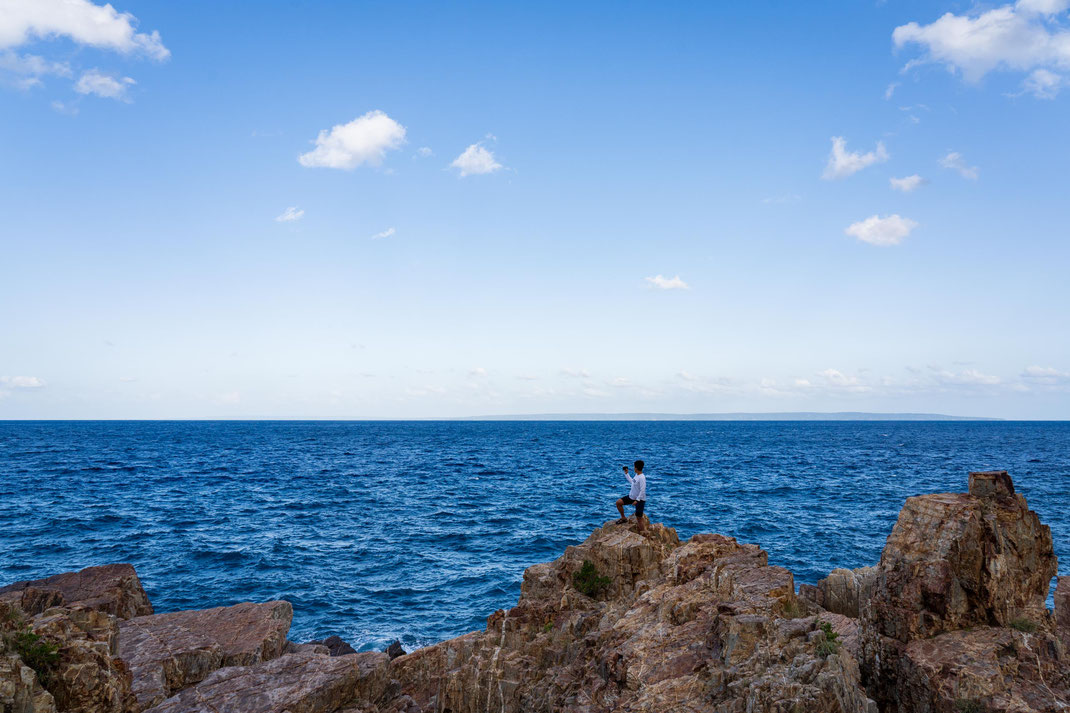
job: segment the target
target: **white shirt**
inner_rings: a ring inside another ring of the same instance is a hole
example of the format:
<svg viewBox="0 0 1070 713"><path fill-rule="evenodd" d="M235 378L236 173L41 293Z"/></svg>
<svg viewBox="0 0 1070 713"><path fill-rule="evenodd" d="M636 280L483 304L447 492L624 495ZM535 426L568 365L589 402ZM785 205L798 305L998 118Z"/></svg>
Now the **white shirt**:
<svg viewBox="0 0 1070 713"><path fill-rule="evenodd" d="M646 501L645 489L646 487L645 475L641 472L637 472L634 478L626 472L625 475L631 485L631 487L628 498L638 501Z"/></svg>

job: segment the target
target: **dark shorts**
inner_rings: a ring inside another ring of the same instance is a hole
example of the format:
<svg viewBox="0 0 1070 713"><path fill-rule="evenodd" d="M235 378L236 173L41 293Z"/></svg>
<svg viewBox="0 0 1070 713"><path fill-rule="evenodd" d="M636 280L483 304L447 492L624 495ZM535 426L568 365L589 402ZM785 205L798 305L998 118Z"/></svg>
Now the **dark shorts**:
<svg viewBox="0 0 1070 713"><path fill-rule="evenodd" d="M636 517L643 517L645 506L645 500L633 500L628 496L624 496L622 499L624 505L635 505L635 513Z"/></svg>

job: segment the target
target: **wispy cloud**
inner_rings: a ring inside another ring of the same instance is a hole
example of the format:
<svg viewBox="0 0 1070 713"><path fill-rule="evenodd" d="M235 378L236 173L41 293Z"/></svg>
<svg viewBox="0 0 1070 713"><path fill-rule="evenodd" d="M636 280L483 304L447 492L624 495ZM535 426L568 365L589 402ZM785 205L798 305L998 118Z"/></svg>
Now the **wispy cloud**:
<svg viewBox="0 0 1070 713"><path fill-rule="evenodd" d="M591 374L588 370L565 367L560 370L560 375L573 378L590 378Z"/></svg>
<svg viewBox="0 0 1070 713"><path fill-rule="evenodd" d="M914 221L895 214L884 217L874 215L864 220L852 224L845 229L845 233L867 243L878 246L891 246L900 244L919 224Z"/></svg>
<svg viewBox="0 0 1070 713"><path fill-rule="evenodd" d="M831 137L832 146L825 169L821 177L827 180L832 180L845 178L873 164L888 160L889 155L882 142L877 142L875 150L865 153L848 151L846 147L846 139L842 137Z"/></svg>
<svg viewBox="0 0 1070 713"><path fill-rule="evenodd" d="M297 206L292 206L287 208L284 212L275 218L275 222L295 222L299 220L304 216L305 211Z"/></svg>
<svg viewBox="0 0 1070 713"><path fill-rule="evenodd" d="M688 284L681 279L679 275L669 278L659 274L652 277L648 277L644 278L648 285L650 287L662 290L685 290L690 289Z"/></svg>
<svg viewBox="0 0 1070 713"><path fill-rule="evenodd" d="M397 149L405 142L406 128L380 110L373 110L345 124L339 124L320 132L315 141L315 149L298 157L299 164L308 167L321 167L345 170L352 170L363 164L375 166L380 165L388 151Z"/></svg>
<svg viewBox="0 0 1070 713"><path fill-rule="evenodd" d="M919 175L915 174L914 175L898 178L893 177L889 179L890 183L892 189L907 193L912 192L922 185L926 184L926 180Z"/></svg>
<svg viewBox="0 0 1070 713"><path fill-rule="evenodd" d="M96 69L92 69L83 73L74 86L76 92L83 95L93 95L129 103L128 89L137 83L131 77L119 77L103 73Z"/></svg>
<svg viewBox="0 0 1070 713"><path fill-rule="evenodd" d="M396 234L396 230L393 226L371 236L371 239L375 240L389 238Z"/></svg>
<svg viewBox="0 0 1070 713"><path fill-rule="evenodd" d="M942 167L956 171L964 178L971 180L977 180L979 176L979 168L976 166L969 166L960 152L951 151L938 161Z"/></svg>

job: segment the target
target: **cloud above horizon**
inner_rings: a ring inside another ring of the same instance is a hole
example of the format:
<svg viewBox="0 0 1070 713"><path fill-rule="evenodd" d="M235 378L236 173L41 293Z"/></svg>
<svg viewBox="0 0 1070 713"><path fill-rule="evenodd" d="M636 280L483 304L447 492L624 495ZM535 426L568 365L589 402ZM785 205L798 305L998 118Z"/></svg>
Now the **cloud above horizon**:
<svg viewBox="0 0 1070 713"><path fill-rule="evenodd" d="M912 192L922 185L927 181L918 174L913 175L900 178L891 177L889 180L892 189L907 193Z"/></svg>
<svg viewBox="0 0 1070 713"><path fill-rule="evenodd" d="M52 61L38 54L20 55L14 50L32 42L66 39L78 45L114 52L129 56L137 55L160 61L168 59L171 53L163 44L158 32L146 33L136 31L137 20L132 14L118 11L110 4L98 5L88 0L4 0L0 13L0 83L23 90L43 85L42 77L50 76L71 77L74 73L68 61ZM126 101L126 88L135 81L128 77L116 78L94 69L85 72L74 86L75 92Z"/></svg>
<svg viewBox="0 0 1070 713"><path fill-rule="evenodd" d="M352 170L363 164L379 166L388 151L397 149L405 142L406 128L380 110L373 110L345 124L334 125L330 130L321 130L315 140L316 147L311 151L300 155L297 159L302 166L331 168L343 170Z"/></svg>
<svg viewBox="0 0 1070 713"><path fill-rule="evenodd" d="M450 164L451 167L458 169L461 178L471 175L489 174L504 168L495 158L493 152L485 148L481 142L471 145Z"/></svg>
<svg viewBox="0 0 1070 713"><path fill-rule="evenodd" d="M644 278L650 287L662 290L685 290L690 289L689 285L685 282L677 275L671 278L667 278L660 274L650 277Z"/></svg>
<svg viewBox="0 0 1070 713"><path fill-rule="evenodd" d="M832 146L822 178L826 180L833 180L845 178L873 164L888 161L889 155L882 142L878 141L874 151L864 153L848 151L846 147L846 138L837 136L831 138Z"/></svg>
<svg viewBox="0 0 1070 713"><path fill-rule="evenodd" d="M979 167L975 166L969 166L960 152L951 151L941 158L939 162L942 167L956 171L962 177L969 180L977 180L979 177Z"/></svg>
<svg viewBox="0 0 1070 713"><path fill-rule="evenodd" d="M274 219L277 222L295 222L299 220L304 216L305 212L304 210L296 206L289 207L281 214Z"/></svg>
<svg viewBox="0 0 1070 713"><path fill-rule="evenodd" d="M396 230L394 227L390 227L385 230L375 234L370 237L374 240L383 239L391 237L396 234Z"/></svg>
<svg viewBox="0 0 1070 713"><path fill-rule="evenodd" d="M105 74L94 68L83 73L74 87L75 92L84 95L93 95L104 98L108 98L128 103L132 100L127 97L127 90L137 82L129 77L118 77Z"/></svg>
<svg viewBox="0 0 1070 713"><path fill-rule="evenodd" d="M926 63L942 64L971 83L979 82L989 72L999 70L1031 73L1023 83L1023 88L1039 98L1053 98L1063 80L1057 71L1070 71L1070 32L1062 21L1070 5L1070 0L1018 0L1018 2L984 10L975 10L958 15L948 12L929 24L910 23L895 28L892 37L896 49L915 44L922 49L921 56L908 62L904 70Z"/></svg>
<svg viewBox="0 0 1070 713"><path fill-rule="evenodd" d="M884 217L873 215L866 219L852 224L845 229L846 234L854 237L863 242L882 247L892 246L900 244L919 224L914 221L894 214Z"/></svg>

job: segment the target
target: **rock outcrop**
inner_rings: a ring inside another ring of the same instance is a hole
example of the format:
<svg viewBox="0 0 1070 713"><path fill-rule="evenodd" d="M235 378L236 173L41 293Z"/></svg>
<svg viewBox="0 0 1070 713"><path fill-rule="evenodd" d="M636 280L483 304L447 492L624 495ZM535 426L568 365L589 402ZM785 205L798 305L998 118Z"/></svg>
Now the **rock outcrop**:
<svg viewBox="0 0 1070 713"><path fill-rule="evenodd" d="M682 543L673 529L652 523L643 533L609 521L556 560L527 568L516 607L491 613L485 629L406 654L396 642L386 653L357 653L337 636L301 645L286 640L293 612L286 601L153 615L137 576L128 565L109 565L5 587L0 593L0 713L685 713L1022 713L1070 711L1070 576L1058 579L1054 614L1043 606L1057 567L1051 535L1003 472L971 473L969 493L926 495L907 499L877 566L837 571L796 595L792 572L769 564L765 550L721 535L697 535Z"/></svg>
<svg viewBox="0 0 1070 713"><path fill-rule="evenodd" d="M270 661L250 666L229 667L218 670L196 685L150 709L147 713L332 713L347 705L360 710L378 711L378 705L397 695L389 677L389 659L382 653L369 652L335 657L312 653L288 654Z"/></svg>
<svg viewBox="0 0 1070 713"><path fill-rule="evenodd" d="M223 667L251 665L276 658L283 653L292 618L292 607L288 602L276 601L262 604L244 603L229 607L158 614L133 618L119 624L119 654L133 672L132 688L141 709L157 704L183 688L199 682L212 672Z"/></svg>
<svg viewBox="0 0 1070 713"><path fill-rule="evenodd" d="M799 594L827 611L858 619L861 615L861 608L872 596L876 583L877 568L871 565L853 570L843 569L835 569L826 577L818 581L816 586L800 585Z"/></svg>
<svg viewBox="0 0 1070 713"><path fill-rule="evenodd" d="M553 563L532 566L525 574L518 606L491 615L485 632L476 632L394 659L394 676L417 710L463 713L491 710L507 713L549 711L707 711L796 710L864 712L874 710L860 683L857 662L845 651L818 653L818 616L800 616L791 572L768 564L765 551L720 535L699 535L682 545L673 530L654 524L642 535L625 526L608 523ZM585 560L609 576L612 583L594 599L574 589L571 578Z"/></svg>
<svg viewBox="0 0 1070 713"><path fill-rule="evenodd" d="M126 564L111 564L102 566L89 567L80 571L60 574L37 580L22 581L0 588L0 600L17 605L28 615L33 616L55 606L79 606L104 612L122 619L153 613L149 600L132 565Z"/></svg>
<svg viewBox="0 0 1070 713"><path fill-rule="evenodd" d="M1050 531L1015 490L1006 472L970 473L970 493L916 496L907 500L881 554L873 596L862 609L863 666L870 691L885 709L904 711L950 711L982 700L980 710L1003 711L1055 710L1070 698L1069 664L1064 647L1053 634L1044 602L1057 567Z"/></svg>

